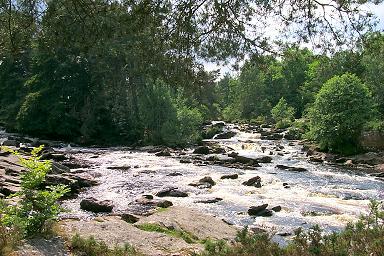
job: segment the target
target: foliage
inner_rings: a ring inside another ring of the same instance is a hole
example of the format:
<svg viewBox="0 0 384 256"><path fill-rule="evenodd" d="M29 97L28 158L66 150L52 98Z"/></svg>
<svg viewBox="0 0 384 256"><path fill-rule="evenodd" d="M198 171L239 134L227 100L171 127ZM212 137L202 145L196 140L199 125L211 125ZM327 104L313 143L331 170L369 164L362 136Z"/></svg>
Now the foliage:
<svg viewBox="0 0 384 256"><path fill-rule="evenodd" d="M272 108L271 112L272 116L276 123L276 127L279 128L283 128L287 127L291 124L294 119L294 115L295 111L294 108L289 106L284 98L282 97L276 105L276 106Z"/></svg>
<svg viewBox="0 0 384 256"><path fill-rule="evenodd" d="M315 103L309 112L310 124L310 136L317 141L322 149L340 153L350 154L358 152L358 138L362 130L365 123L369 120L373 106L368 88L364 85L358 77L351 74L347 73L341 76L336 76L327 81L316 96Z"/></svg>
<svg viewBox="0 0 384 256"><path fill-rule="evenodd" d="M236 256L266 255L308 256L315 255L319 256L340 255L348 255L361 256L365 255L380 256L384 249L383 236L384 238L384 213L382 209L382 205L375 201L370 202L370 212L368 216L361 217L361 220L354 224L350 223L344 230L339 233L324 234L320 228L316 226L307 231L300 229L296 230L293 240L284 248L279 247L278 244L272 241L270 236L266 234L250 234L245 228L238 234L235 245L229 245L223 241L210 242L206 244L206 248L204 252L198 255L207 256Z"/></svg>
<svg viewBox="0 0 384 256"><path fill-rule="evenodd" d="M183 230L173 229L168 228L157 224L148 223L144 223L137 226L140 229L146 231L163 233L174 237L180 238L187 242L188 243L195 243L199 242L198 238L194 235L190 233Z"/></svg>
<svg viewBox="0 0 384 256"><path fill-rule="evenodd" d="M77 234L72 237L70 246L73 254L77 256L137 256L141 255L132 247L128 244L126 244L122 247L115 246L115 248L111 249L102 241L96 241L94 237L89 237L88 239L84 239Z"/></svg>
<svg viewBox="0 0 384 256"><path fill-rule="evenodd" d="M40 161L38 155L44 146L42 146L33 150L30 158L24 158L20 157L20 162L27 170L21 177L21 191L13 195L12 198L18 198L14 203L2 203L0 211L1 217L1 224L7 228L20 231L23 236L30 236L42 232L47 222L55 219L62 209L56 201L70 190L65 185L49 186L45 188L43 185L46 174L51 170L51 163L48 161ZM19 155L16 151L13 153Z"/></svg>

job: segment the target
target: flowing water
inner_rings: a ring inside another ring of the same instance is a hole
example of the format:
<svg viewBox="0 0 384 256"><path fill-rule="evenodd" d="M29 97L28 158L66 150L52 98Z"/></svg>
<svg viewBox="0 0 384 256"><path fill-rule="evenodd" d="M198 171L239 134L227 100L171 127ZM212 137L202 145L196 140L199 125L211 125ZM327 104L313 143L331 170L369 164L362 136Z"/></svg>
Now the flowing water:
<svg viewBox="0 0 384 256"><path fill-rule="evenodd" d="M272 151L272 163L267 163L253 170L248 170L209 165L201 166L190 163L180 163L180 157L158 157L151 153L133 151L127 148L90 149L84 148L67 148L62 150L76 151L75 156L90 161L92 166L88 172L98 178L100 184L81 193L78 198L65 201L64 206L71 210L70 214L87 218L90 214L79 210L79 203L83 198L92 197L103 200L112 200L115 205L114 211L126 210L130 208L130 203L144 194L152 194L166 187L175 187L190 194L185 198L168 198L176 205L187 207L197 208L204 212L212 214L236 225L262 228L279 233L291 233L298 227L307 228L317 224L327 231L338 230L348 222L356 220L360 215L368 212L369 199L384 200L384 182L375 179L363 173L357 173L351 170L338 168L327 164L309 162L299 143L285 140L273 141L260 139L260 134L240 131L231 126L228 128L236 131L237 135L231 139L210 141L233 149L241 155L252 157L267 155ZM266 203L271 207L281 205L282 211L274 213L273 217L253 217L248 215L247 211L250 206L257 206ZM187 185L205 176L210 176L218 183L210 189L201 189ZM260 176L262 181L262 188L246 187L241 183L255 176ZM292 172L275 168L277 164L307 168L307 172ZM224 200L212 204L196 203L198 201L218 197ZM239 179L220 180L221 175L239 173ZM114 170L110 167L131 166L126 170ZM281 151L277 155L276 146L283 146ZM181 173L181 176L168 176L176 172ZM288 183L288 188L282 183ZM218 155L221 159L226 156ZM193 151L189 150L187 155Z"/></svg>

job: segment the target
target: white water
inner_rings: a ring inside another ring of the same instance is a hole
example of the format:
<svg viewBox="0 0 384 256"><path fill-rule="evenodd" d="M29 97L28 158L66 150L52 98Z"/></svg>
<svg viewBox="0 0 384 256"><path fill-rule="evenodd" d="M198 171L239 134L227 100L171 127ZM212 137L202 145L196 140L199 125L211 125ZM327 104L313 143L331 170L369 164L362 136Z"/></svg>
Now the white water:
<svg viewBox="0 0 384 256"><path fill-rule="evenodd" d="M232 148L244 156L254 156L269 155L270 150L274 152L272 163L264 164L255 170L248 170L229 168L218 166L197 166L193 164L182 164L177 157L157 157L153 154L141 152L134 152L124 148L98 149L80 149L81 153L77 153L76 157L91 161L93 167L89 170L90 174L99 175L100 184L80 194L78 198L64 202L64 206L71 209L71 213L85 217L90 214L79 210L79 202L84 198L92 196L102 200L112 200L115 204L114 212L131 208L129 203L144 194L152 194L164 187L177 187L181 190L188 192L189 198L168 198L176 205L197 208L205 212L213 214L239 226L255 226L278 232L291 232L298 227L308 228L316 224L328 231L337 230L344 226L347 222L356 220L362 214L367 214L368 210L369 199L384 200L384 182L375 179L365 174L359 174L345 169L341 170L326 164L316 164L308 162L298 142L259 140L259 134L245 133L238 131L238 135L228 140L213 140L213 141ZM283 208L281 212L274 213L273 217L254 217L248 216L247 211L250 206L255 206L267 203L272 207L279 205ZM199 189L187 185L205 176L210 176L218 183L210 189ZM278 164L307 168L308 172L299 173L281 170L274 167ZM243 186L241 183L257 175L261 177L262 183L261 188ZM220 202L213 204L196 203L195 201L214 197L224 198ZM220 180L221 175L239 173L239 178L235 180ZM132 168L126 171L106 169L113 166L131 166ZM280 157L273 148L278 145L285 146ZM172 177L166 175L174 172L178 172L184 175ZM291 188L284 188L283 183L288 183ZM90 158L97 154L99 158ZM266 147L264 154L261 147ZM73 147L71 150L80 150Z"/></svg>

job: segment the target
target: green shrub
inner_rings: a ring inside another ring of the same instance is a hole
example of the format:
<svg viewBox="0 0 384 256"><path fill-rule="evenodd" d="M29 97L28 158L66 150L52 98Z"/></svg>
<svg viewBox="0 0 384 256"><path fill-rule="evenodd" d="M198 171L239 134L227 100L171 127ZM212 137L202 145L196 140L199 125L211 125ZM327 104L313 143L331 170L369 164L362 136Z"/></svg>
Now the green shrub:
<svg viewBox="0 0 384 256"><path fill-rule="evenodd" d="M50 171L51 167L50 161L40 161L39 152L42 150L43 146L42 146L33 150L30 157L26 159L26 158L19 157L21 165L23 165L27 170L21 177L21 191L11 196L12 197L17 197L16 203L8 203L4 201L0 206L0 215L2 216L0 223L9 229L21 231L22 236L30 236L42 232L48 222L56 219L61 210L61 208L57 201L60 198L70 190L64 185L50 186L45 188L43 184L46 174ZM19 155L16 151L13 153Z"/></svg>
<svg viewBox="0 0 384 256"><path fill-rule="evenodd" d="M276 128L285 128L291 125L291 124L294 119L294 117L295 111L293 107L289 106L285 99L282 97L276 105L276 106L272 108L271 112L272 116L276 123Z"/></svg>
<svg viewBox="0 0 384 256"><path fill-rule="evenodd" d="M315 104L309 109L310 127L310 137L319 143L320 148L334 152L346 154L351 154L355 153L359 150L358 139L364 125L370 118L373 106L370 94L367 87L363 84L357 76L347 73L341 76L336 76L327 81L316 96Z"/></svg>
<svg viewBox="0 0 384 256"><path fill-rule="evenodd" d="M93 236L86 239L82 238L77 234L72 237L71 244L71 250L74 255L79 256L137 256L142 255L127 243L123 247L115 246L115 248L111 249L102 241L96 241Z"/></svg>

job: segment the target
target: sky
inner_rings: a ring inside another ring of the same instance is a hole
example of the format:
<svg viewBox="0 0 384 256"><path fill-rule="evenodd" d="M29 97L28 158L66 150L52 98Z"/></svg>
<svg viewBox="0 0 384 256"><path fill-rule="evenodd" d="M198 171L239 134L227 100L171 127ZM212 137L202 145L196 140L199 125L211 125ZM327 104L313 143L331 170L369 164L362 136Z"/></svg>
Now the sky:
<svg viewBox="0 0 384 256"><path fill-rule="evenodd" d="M377 30L380 31L384 31L384 2L379 5L371 5L366 7L370 10L374 13L378 20ZM214 63L205 63L204 65L206 70L209 71L220 69L220 78L222 77L227 73L233 73L236 71L231 70L231 69L230 65L222 66L218 65Z"/></svg>

